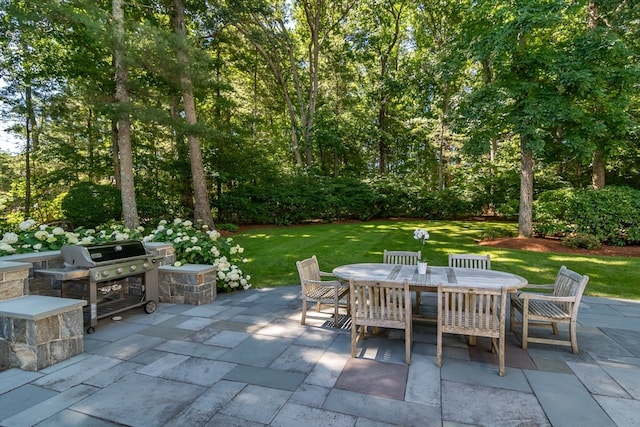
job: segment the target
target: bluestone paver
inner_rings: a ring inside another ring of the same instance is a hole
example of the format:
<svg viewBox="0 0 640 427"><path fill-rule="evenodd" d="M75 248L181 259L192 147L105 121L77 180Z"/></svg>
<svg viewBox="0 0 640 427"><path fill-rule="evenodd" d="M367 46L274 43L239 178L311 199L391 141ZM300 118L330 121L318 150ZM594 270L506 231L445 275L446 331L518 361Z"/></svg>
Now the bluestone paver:
<svg viewBox="0 0 640 427"><path fill-rule="evenodd" d="M28 427L33 426L50 417L64 410L71 405L91 395L99 390L99 388L86 385L78 385L67 390L11 416L5 419L0 422L3 427Z"/></svg>
<svg viewBox="0 0 640 427"><path fill-rule="evenodd" d="M597 402L580 381L574 375L537 371L524 371L536 396L550 421L553 425L571 427L583 427L589 425L603 427L616 425L603 409L597 403Z"/></svg>
<svg viewBox="0 0 640 427"><path fill-rule="evenodd" d="M249 384L257 385L271 388L284 390L293 392L301 385L305 377L303 373L291 372L268 368L242 365L237 365L224 376L224 380L243 382Z"/></svg>
<svg viewBox="0 0 640 427"><path fill-rule="evenodd" d="M202 395L208 389L201 386L139 374L132 374L109 386L70 407L70 409L99 418L105 419L126 425L144 427L162 425L172 418L185 407Z"/></svg>
<svg viewBox="0 0 640 427"><path fill-rule="evenodd" d="M278 412L284 405L290 397L292 393L288 391L254 385L249 385L235 396L221 411L222 414L246 420L265 424L269 424Z"/></svg>
<svg viewBox="0 0 640 427"><path fill-rule="evenodd" d="M442 416L444 420L466 424L485 426L511 426L515 425L538 426L542 427L550 425L544 412L540 406L534 394L525 392L473 384L460 383L449 381L442 381Z"/></svg>

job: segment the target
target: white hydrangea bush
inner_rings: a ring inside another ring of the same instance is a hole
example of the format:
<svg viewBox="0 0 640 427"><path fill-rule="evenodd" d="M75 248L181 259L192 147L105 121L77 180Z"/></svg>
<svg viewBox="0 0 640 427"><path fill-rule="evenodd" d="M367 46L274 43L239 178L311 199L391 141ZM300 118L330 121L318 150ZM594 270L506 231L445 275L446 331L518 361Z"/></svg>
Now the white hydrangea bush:
<svg viewBox="0 0 640 427"><path fill-rule="evenodd" d="M215 265L217 272L217 286L219 290L231 291L241 289L249 289L251 277L239 267L248 260L243 256L244 248L234 242L232 238L224 238L217 230L211 230L205 225L195 224L191 221L177 218L172 221L161 220L154 229L147 233L143 227L132 230L125 227L121 224L107 224L94 229L78 228L72 232L66 231L63 228L45 225L37 225L34 220L29 219L19 224L18 230L4 233L0 242L0 256L15 254L59 250L63 245L90 244L137 239L147 242L170 242L174 246L177 260L174 265L179 266L189 263Z"/></svg>

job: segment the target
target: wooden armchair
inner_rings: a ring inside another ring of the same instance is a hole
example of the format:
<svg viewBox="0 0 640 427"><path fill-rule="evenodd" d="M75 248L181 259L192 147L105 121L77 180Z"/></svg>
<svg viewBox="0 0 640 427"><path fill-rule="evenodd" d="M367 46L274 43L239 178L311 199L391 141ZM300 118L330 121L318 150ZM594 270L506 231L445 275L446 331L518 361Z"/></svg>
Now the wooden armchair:
<svg viewBox="0 0 640 427"><path fill-rule="evenodd" d="M491 270L491 263L489 254L485 255L467 254L448 254L448 263L449 267L463 268L480 269Z"/></svg>
<svg viewBox="0 0 640 427"><path fill-rule="evenodd" d="M328 273L320 271L318 262L315 255L310 258L296 262L297 269L299 274L302 291L302 309L301 324L304 325L306 320L307 302L315 302L317 305L315 310L320 311L322 304L331 304L334 308L334 326L339 327L339 301L345 296L349 297L349 287L336 280L330 280L324 281L320 279L323 277L335 277ZM347 300L347 309L349 312L349 305Z"/></svg>
<svg viewBox="0 0 640 427"><path fill-rule="evenodd" d="M378 281L361 281L351 278L349 283L350 289L351 315L351 355L355 358L358 339L364 339L367 327L371 326L375 328L379 327L397 329L403 329L405 333L405 360L408 365L411 360L412 326L411 299L408 280L403 283Z"/></svg>
<svg viewBox="0 0 640 427"><path fill-rule="evenodd" d="M464 288L453 286L449 287L441 285L438 288L437 353L437 366L441 368L442 360L443 334L446 333L473 336L491 337L492 347L492 352L497 352L499 363L499 375L504 376L505 371L504 350L506 307L507 294L505 288Z"/></svg>
<svg viewBox="0 0 640 427"><path fill-rule="evenodd" d="M570 346L574 354L578 354L578 348L576 331L578 310L583 293L589 280L588 276L579 274L562 266L559 271L553 285L527 285L527 288L542 289L553 289L552 294L545 294L522 292L511 295L510 330L514 330L514 324L522 324L522 348L527 350L527 343L532 342ZM569 340L529 337L529 326L551 326L554 334L558 334L557 323L569 323ZM517 321L515 315L516 310L522 314L522 322Z"/></svg>

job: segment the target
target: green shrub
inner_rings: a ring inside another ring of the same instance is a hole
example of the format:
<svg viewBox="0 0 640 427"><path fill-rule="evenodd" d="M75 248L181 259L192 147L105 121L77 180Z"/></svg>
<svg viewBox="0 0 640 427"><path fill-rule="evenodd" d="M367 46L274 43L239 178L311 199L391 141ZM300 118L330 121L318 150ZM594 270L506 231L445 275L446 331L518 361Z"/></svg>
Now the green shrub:
<svg viewBox="0 0 640 427"><path fill-rule="evenodd" d="M515 237L517 234L512 227L491 226L491 227L485 229L481 234L481 240L491 240L499 238L511 237Z"/></svg>
<svg viewBox="0 0 640 427"><path fill-rule="evenodd" d="M558 190L542 193L534 205L534 225L537 232L542 235L568 236L574 234L582 234L594 236L599 242L614 245L636 244L640 242L640 191L629 187L610 186L600 190L587 189L583 190Z"/></svg>
<svg viewBox="0 0 640 427"><path fill-rule="evenodd" d="M602 246L598 238L599 237L589 234L577 233L564 237L562 240L562 245L566 247L572 248L593 249L598 249Z"/></svg>
<svg viewBox="0 0 640 427"><path fill-rule="evenodd" d="M94 227L115 220L121 219L122 215L122 208L120 191L114 187L109 185L103 185L90 182L82 182L71 188L62 201L61 208L66 219L76 226L81 225L85 227Z"/></svg>
<svg viewBox="0 0 640 427"><path fill-rule="evenodd" d="M281 225L298 224L313 220L321 220L327 222L349 219L368 220L375 218L408 217L420 217L432 219L455 219L481 213L481 209L472 203L466 195L456 190L431 191L423 190L414 185L406 185L397 179L387 178L368 181L348 177L336 178L306 174L302 174L268 185L244 185L224 193L217 201L216 210L217 214L216 221L240 224L272 224Z"/></svg>
<svg viewBox="0 0 640 427"><path fill-rule="evenodd" d="M236 232L239 230L239 226L235 224L227 223L218 223L216 224L215 225L217 230L222 231Z"/></svg>

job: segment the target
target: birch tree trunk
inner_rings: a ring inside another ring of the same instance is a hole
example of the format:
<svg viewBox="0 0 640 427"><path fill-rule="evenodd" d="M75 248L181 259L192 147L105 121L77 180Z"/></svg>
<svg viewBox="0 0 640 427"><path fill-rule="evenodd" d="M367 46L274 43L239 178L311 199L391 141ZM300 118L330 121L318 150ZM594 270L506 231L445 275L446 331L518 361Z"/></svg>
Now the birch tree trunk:
<svg viewBox="0 0 640 427"><path fill-rule="evenodd" d="M112 0L112 13L114 25L114 57L116 92L116 102L121 109L118 113L118 151L120 166L120 185L124 223L127 228L134 229L138 227L139 223L135 193L132 153L130 119L128 111L122 111L122 106L128 109L129 97L127 84L128 80L128 71L124 53L124 0Z"/></svg>
<svg viewBox="0 0 640 427"><path fill-rule="evenodd" d="M214 229L214 224L211 212L209 197L203 163L199 136L193 133L192 129L197 123L197 118L191 76L189 71L190 63L186 48L186 31L184 19L184 7L183 0L173 0L174 11L173 9L174 30L178 38L177 51L177 56L180 72L180 82L184 107L185 119L188 126L187 137L192 176L195 204L195 220L207 225L210 229Z"/></svg>

